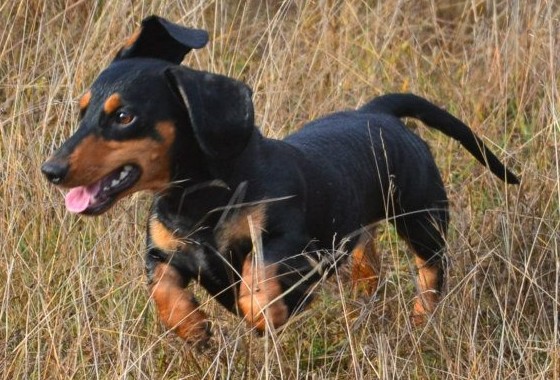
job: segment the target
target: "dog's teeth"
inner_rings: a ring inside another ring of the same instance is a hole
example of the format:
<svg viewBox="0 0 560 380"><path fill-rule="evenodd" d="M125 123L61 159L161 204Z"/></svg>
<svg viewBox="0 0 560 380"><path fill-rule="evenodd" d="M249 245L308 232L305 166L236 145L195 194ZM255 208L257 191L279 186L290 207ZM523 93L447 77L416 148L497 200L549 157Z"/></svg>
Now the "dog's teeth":
<svg viewBox="0 0 560 380"><path fill-rule="evenodd" d="M108 191L109 190L109 186L105 186L104 188L103 186L103 191Z"/></svg>
<svg viewBox="0 0 560 380"><path fill-rule="evenodd" d="M130 165L125 165L124 167L124 171L127 172L131 171L132 170L132 166Z"/></svg>
<svg viewBox="0 0 560 380"><path fill-rule="evenodd" d="M120 181L115 179L116 180L112 180L111 185L111 187L115 187L115 186L119 185Z"/></svg>
<svg viewBox="0 0 560 380"><path fill-rule="evenodd" d="M127 171L123 171L120 173L119 180L123 180L128 174L128 172Z"/></svg>

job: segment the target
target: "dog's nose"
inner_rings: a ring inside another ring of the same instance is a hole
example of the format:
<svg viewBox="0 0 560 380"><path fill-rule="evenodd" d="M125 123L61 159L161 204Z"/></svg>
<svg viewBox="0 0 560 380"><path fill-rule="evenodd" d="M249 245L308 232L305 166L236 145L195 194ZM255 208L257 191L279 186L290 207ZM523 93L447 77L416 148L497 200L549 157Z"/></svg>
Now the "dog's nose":
<svg viewBox="0 0 560 380"><path fill-rule="evenodd" d="M53 161L49 160L42 165L41 170L42 172L51 183L56 184L60 184L64 179L68 171L69 166L67 162Z"/></svg>

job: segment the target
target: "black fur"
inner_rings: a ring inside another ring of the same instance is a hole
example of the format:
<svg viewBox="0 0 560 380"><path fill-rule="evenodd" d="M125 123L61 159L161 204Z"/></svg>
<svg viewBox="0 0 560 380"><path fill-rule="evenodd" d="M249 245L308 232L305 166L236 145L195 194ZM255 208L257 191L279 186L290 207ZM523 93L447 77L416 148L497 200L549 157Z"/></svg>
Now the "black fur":
<svg viewBox="0 0 560 380"><path fill-rule="evenodd" d="M204 32L184 29L159 18L150 18L143 22L142 32L133 45L123 49L92 86L92 98L76 133L55 156L58 163L67 159L85 137L94 134L106 140L133 141L145 138L157 141L162 139L154 127L169 119L174 125L174 139L169 152L170 179L168 186L155 193L151 216L186 244L170 253L158 247L148 229L146 262L148 277L152 279L158 263L169 263L182 275L182 287L196 279L229 311L238 312L238 295L243 264L253 251L254 241L246 233L224 239L232 227L227 224L245 211L260 205L266 220L259 226L265 264L278 264L278 280L286 294L281 298L291 314L310 300L309 290L322 274L313 261L329 263L336 258L332 250L351 251L357 244L361 231L387 217L420 258L438 268L438 282L435 291L439 291L443 280L444 239L449 220L447 196L438 170L426 144L400 121L400 117L414 117L456 139L483 164L502 180L512 184L518 181L467 126L450 114L422 98L411 94L392 94L379 97L357 110L335 113L313 121L282 141L263 137L254 124L250 89L242 83L227 77L193 70L177 64L190 49L202 47L207 41ZM112 93L120 93L123 103L120 107L137 114L136 127L120 129L104 120L113 117L100 111L104 101ZM54 172L52 159L43 167L50 179ZM60 185L70 180L60 173ZM155 38L162 48L153 49Z"/></svg>

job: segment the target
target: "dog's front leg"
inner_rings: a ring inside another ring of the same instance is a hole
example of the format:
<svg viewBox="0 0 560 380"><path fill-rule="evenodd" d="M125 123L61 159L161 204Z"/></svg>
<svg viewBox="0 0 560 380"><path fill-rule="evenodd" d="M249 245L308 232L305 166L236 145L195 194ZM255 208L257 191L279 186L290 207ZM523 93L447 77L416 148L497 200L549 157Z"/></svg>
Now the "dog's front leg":
<svg viewBox="0 0 560 380"><path fill-rule="evenodd" d="M154 300L156 306L159 319L167 328L172 330L180 337L190 343L203 343L207 341L209 337L209 324L207 316L200 308L192 292L185 288L187 280L183 277L179 271L170 264L163 262L153 262L151 273L149 273L151 298Z"/></svg>
<svg viewBox="0 0 560 380"><path fill-rule="evenodd" d="M259 260L253 255L249 255L243 264L241 285L240 285L238 305L245 319L249 325L255 328L258 332L263 333L267 327L272 329L280 327L287 321L289 313L288 308L284 302L282 295L283 291L278 276L278 264L268 264Z"/></svg>
<svg viewBox="0 0 560 380"><path fill-rule="evenodd" d="M293 238L287 242L280 240L265 241L263 245L263 256L253 253L246 257L242 270L242 277L239 291L238 306L248 325L255 328L261 334L267 329L277 329L286 323L290 315L299 310L312 298L308 291L311 285L318 280L321 276L313 271L313 267L303 253L305 249L306 238L297 239Z"/></svg>

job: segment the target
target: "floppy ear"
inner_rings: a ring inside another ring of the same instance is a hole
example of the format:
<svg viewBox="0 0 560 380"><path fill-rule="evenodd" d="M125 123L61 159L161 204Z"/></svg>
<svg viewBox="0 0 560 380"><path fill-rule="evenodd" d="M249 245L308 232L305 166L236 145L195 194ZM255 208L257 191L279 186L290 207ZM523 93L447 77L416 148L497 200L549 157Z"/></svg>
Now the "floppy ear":
<svg viewBox="0 0 560 380"><path fill-rule="evenodd" d="M156 16L149 16L142 21L141 28L135 33L130 38L122 49L115 56L114 61L123 59L139 57L160 59L177 64L181 63L184 57L190 50L204 47L208 41L208 33L204 30L187 28L170 22L163 18Z"/></svg>
<svg viewBox="0 0 560 380"><path fill-rule="evenodd" d="M195 137L203 152L209 157L215 159L227 159L241 152L246 146L254 128L254 111L251 97L252 93L248 86L241 82L225 76L192 70L182 66L168 68L165 73L171 85L179 94L188 112Z"/></svg>

